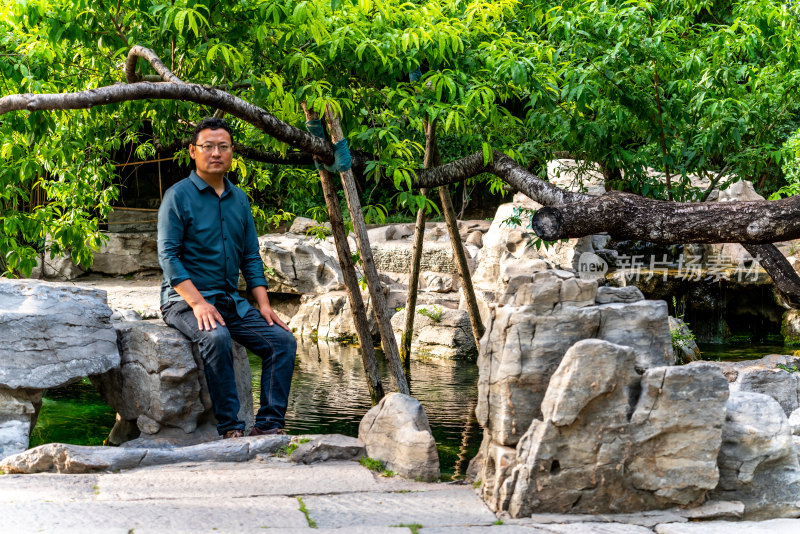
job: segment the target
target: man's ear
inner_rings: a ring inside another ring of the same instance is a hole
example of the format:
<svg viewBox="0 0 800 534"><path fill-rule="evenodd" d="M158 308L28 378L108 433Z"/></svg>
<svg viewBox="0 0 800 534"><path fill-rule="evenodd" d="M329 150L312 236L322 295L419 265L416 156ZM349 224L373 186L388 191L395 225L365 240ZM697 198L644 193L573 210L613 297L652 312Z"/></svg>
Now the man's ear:
<svg viewBox="0 0 800 534"><path fill-rule="evenodd" d="M196 149L195 145L191 144L188 145L190 157L194 160L196 155Z"/></svg>

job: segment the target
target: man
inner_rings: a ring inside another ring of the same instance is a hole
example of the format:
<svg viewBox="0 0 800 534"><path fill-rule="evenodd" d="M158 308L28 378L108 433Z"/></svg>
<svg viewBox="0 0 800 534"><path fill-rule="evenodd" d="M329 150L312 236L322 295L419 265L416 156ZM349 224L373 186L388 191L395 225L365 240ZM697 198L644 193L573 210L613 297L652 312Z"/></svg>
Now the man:
<svg viewBox="0 0 800 534"><path fill-rule="evenodd" d="M173 186L165 194L158 214L158 254L163 273L161 296L161 310L165 322L180 331L199 347L219 432L225 438L243 437L245 424L237 417L240 406L234 375L231 339L247 347L262 359L260 406L250 436L269 434L284 434L285 415L297 344L288 328L270 306L254 222L246 194L224 177L232 162L233 143L231 129L223 119L207 118L198 124L190 141L189 152L197 167L189 176ZM239 269L247 282L247 286L258 305L257 310L237 293Z"/></svg>

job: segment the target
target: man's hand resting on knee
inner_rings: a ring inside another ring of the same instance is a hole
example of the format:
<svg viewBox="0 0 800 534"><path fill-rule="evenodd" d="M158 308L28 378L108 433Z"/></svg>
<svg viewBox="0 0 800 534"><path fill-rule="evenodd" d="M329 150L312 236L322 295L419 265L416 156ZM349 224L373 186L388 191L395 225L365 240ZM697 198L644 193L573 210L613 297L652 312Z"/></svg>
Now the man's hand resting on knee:
<svg viewBox="0 0 800 534"><path fill-rule="evenodd" d="M186 280L173 287L176 291L191 307L198 322L198 329L201 331L210 331L217 328L217 323L225 327L225 322L218 310L214 306L204 299L191 280Z"/></svg>
<svg viewBox="0 0 800 534"><path fill-rule="evenodd" d="M275 322L286 331L290 331L289 327L281 320L271 306L269 300L266 288L262 286L259 286L252 289L252 293L258 305L259 311L262 316L271 327Z"/></svg>

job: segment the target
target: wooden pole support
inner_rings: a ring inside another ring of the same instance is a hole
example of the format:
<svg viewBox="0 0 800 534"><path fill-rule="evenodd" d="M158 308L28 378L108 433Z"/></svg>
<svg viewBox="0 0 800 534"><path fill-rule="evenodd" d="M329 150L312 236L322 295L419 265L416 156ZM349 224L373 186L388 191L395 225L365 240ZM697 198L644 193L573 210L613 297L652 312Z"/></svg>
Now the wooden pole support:
<svg viewBox="0 0 800 534"><path fill-rule="evenodd" d="M370 245L352 170L348 170L340 173L346 200L349 209L369 291L371 297L383 347L395 386L398 392L405 394L410 394L399 352L390 321L386 301L374 261ZM344 138L343 132L339 120L329 106L325 114L329 132L333 144Z"/></svg>
<svg viewBox="0 0 800 534"><path fill-rule="evenodd" d="M449 193L449 188L441 185L438 189L454 254L461 279L462 287L468 306L468 313L477 350L480 351L480 340L485 330L480 317L474 290L463 244L461 240L457 224L456 216Z"/></svg>
<svg viewBox="0 0 800 534"><path fill-rule="evenodd" d="M408 366L410 359L416 305L422 254L423 248L423 242L426 220L425 208L420 208L417 213L415 228L414 239L406 304L406 312L404 328L401 336L400 353L401 360ZM421 194L426 196L427 190L423 188Z"/></svg>
<svg viewBox="0 0 800 534"><path fill-rule="evenodd" d="M336 193L331 174L323 168L319 172L321 184L329 215L335 244L346 287L361 348L362 361L367 379L367 384L373 405L377 404L384 395L379 369L364 304L359 286L343 220L341 215L338 197ZM301 103L307 120L317 119L318 115L314 112L307 109L305 102Z"/></svg>

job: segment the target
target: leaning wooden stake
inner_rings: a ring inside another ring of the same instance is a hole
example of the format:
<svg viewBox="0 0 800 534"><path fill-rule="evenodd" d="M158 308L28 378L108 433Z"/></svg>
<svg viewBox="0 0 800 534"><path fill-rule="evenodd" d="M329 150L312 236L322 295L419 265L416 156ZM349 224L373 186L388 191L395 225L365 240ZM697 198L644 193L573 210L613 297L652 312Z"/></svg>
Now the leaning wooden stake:
<svg viewBox="0 0 800 534"><path fill-rule="evenodd" d="M418 289L421 260L426 219L425 209L419 209L417 213L408 287L405 322L403 332L401 336L400 353L401 360L408 366L410 357ZM424 122L424 131L426 138L426 143L424 161L424 167L429 168L441 164L435 140L436 125L435 121ZM427 189L422 188L420 192L423 197L427 194Z"/></svg>
<svg viewBox="0 0 800 534"><path fill-rule="evenodd" d="M404 328L401 336L400 353L401 360L408 366L410 359L415 313L423 247L423 242L426 220L425 209L421 208L417 213L415 228L414 239L406 304L406 311ZM426 196L427 190L423 188L421 194Z"/></svg>
<svg viewBox="0 0 800 534"><path fill-rule="evenodd" d="M362 360L367 379L367 383L373 405L377 404L383 397L384 393L378 365L364 304L358 282L339 205L339 201L333 183L332 175L324 169L319 169L321 184L329 215L335 244L346 287L361 348ZM307 120L318 119L317 113L307 109L304 101L302 106Z"/></svg>
<svg viewBox="0 0 800 534"><path fill-rule="evenodd" d="M385 298L375 265L370 245L352 170L348 170L340 173L346 200L353 224L354 231L364 268L364 272L378 325L383 347L395 386L398 392L406 394L410 393L397 345L392 328ZM344 138L343 132L338 119L329 107L326 110L326 119L332 142L335 143Z"/></svg>
<svg viewBox="0 0 800 534"><path fill-rule="evenodd" d="M474 338L475 338L476 347L480 352L480 340L485 330L480 317L474 290L463 244L461 240L457 224L456 216L449 193L449 188L441 185L438 189L444 213L454 254L461 279L462 287L468 306L468 313Z"/></svg>

